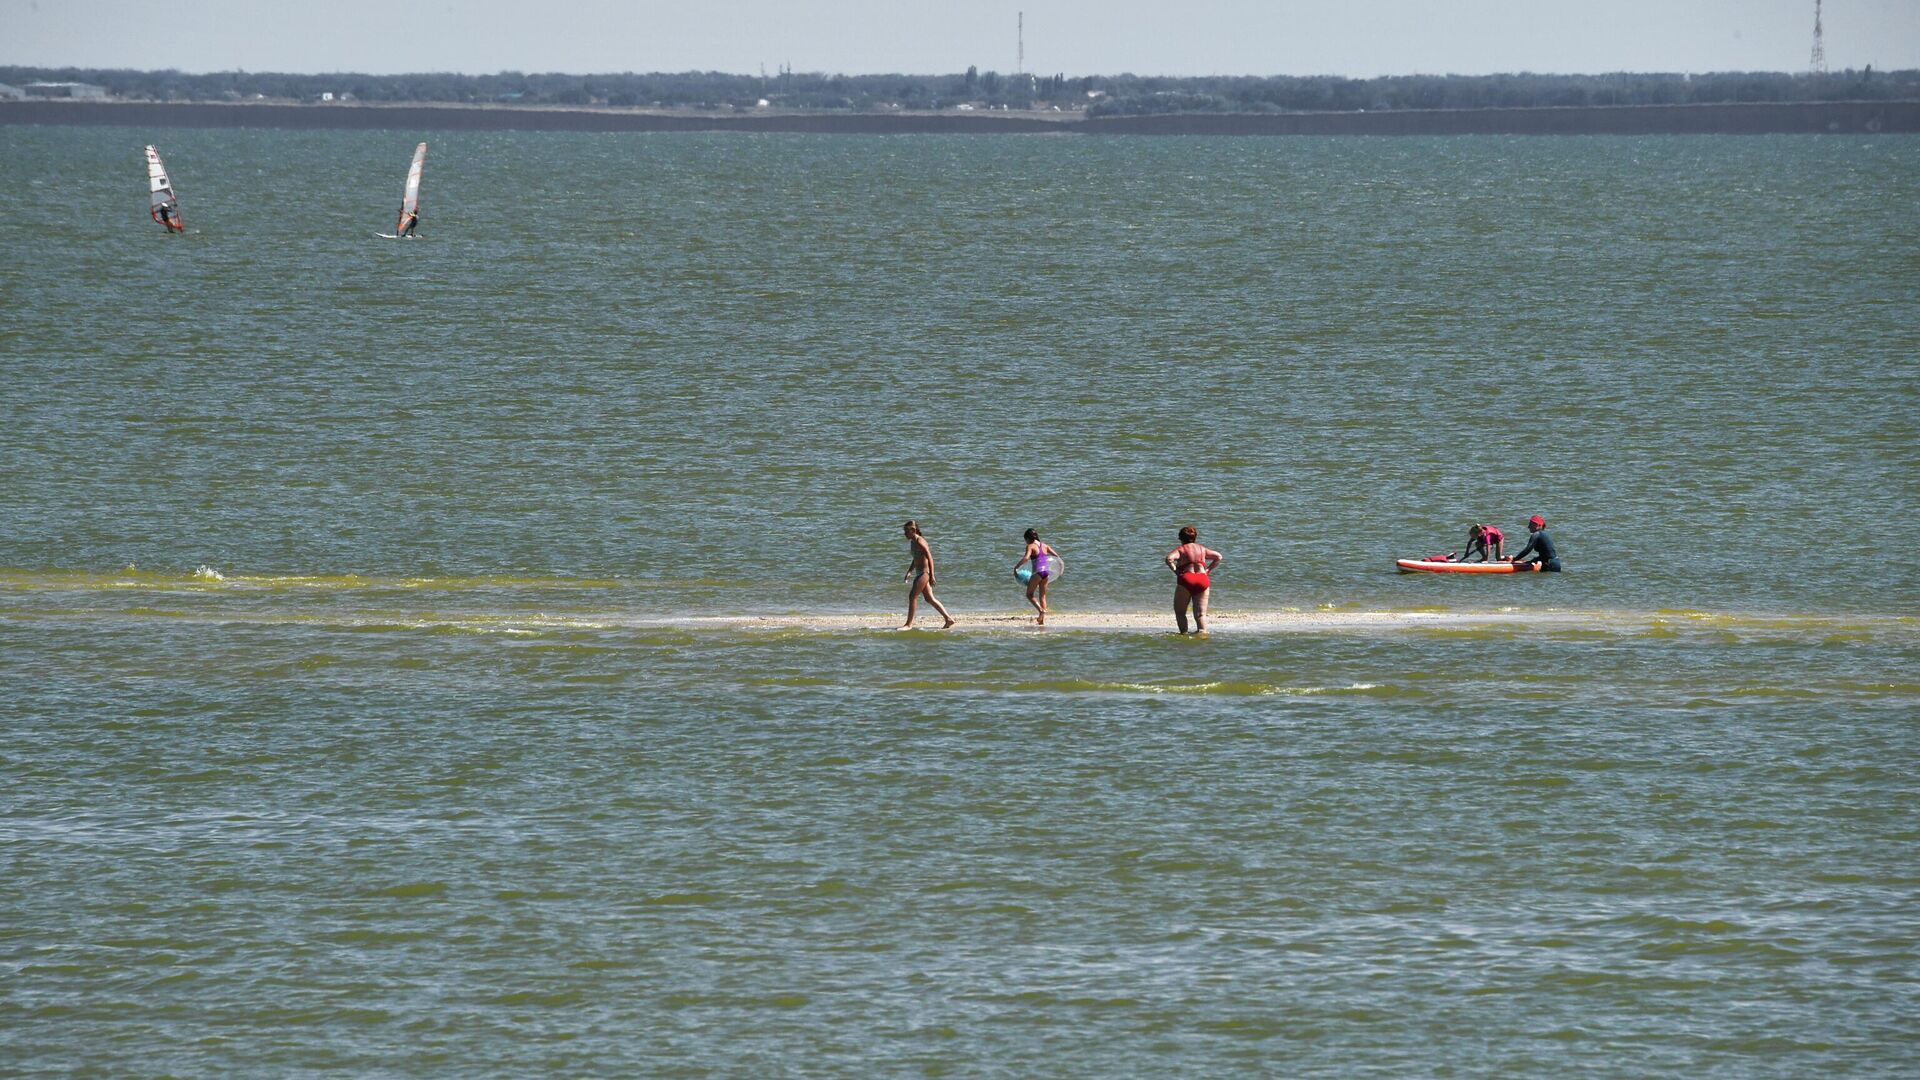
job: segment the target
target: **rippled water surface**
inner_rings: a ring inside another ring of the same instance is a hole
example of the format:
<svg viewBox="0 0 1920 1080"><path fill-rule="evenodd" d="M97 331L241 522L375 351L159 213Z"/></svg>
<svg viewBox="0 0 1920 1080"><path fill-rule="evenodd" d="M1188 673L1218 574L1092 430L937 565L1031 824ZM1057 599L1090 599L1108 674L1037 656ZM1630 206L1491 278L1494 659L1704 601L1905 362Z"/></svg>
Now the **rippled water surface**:
<svg viewBox="0 0 1920 1080"><path fill-rule="evenodd" d="M717 1075L1904 1075L1919 1049L1920 584L1910 567L1920 448L1920 143L1900 138L1306 139L880 138L0 128L0 780L0 1074ZM1549 517L1568 572L1507 578L1395 575L1391 559L1461 547L1467 522ZM1188 521L1226 555L1209 637L1173 636L1161 555ZM899 634L902 518L926 524L957 630ZM1009 573L1030 525L1068 556L1048 629L1028 625ZM144 219L140 144L161 137L190 228L172 239ZM383 241L413 142L430 141L420 241Z"/></svg>

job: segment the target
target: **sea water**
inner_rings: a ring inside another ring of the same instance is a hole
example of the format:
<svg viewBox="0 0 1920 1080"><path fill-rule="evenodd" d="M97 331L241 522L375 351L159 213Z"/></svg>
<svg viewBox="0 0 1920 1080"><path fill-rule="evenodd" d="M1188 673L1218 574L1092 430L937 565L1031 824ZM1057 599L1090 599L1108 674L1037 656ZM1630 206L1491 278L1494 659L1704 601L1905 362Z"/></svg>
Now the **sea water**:
<svg viewBox="0 0 1920 1080"><path fill-rule="evenodd" d="M1920 583L1910 566L1920 455L1920 142L1892 137L1287 139L489 134L0 127L0 933L0 1074L775 1075L1900 1075L1918 1052ZM1567 572L1519 577L1396 575L1391 560L1463 548L1469 522L1499 523L1516 549L1530 514L1546 515ZM1226 556L1206 638L1174 636L1164 555L1185 523ZM902 633L905 518L926 528L956 631ZM1049 628L1033 628L1011 573L1031 526L1067 558ZM146 220L140 146L166 154L188 228L176 238ZM388 241L409 154L429 141L419 241Z"/></svg>

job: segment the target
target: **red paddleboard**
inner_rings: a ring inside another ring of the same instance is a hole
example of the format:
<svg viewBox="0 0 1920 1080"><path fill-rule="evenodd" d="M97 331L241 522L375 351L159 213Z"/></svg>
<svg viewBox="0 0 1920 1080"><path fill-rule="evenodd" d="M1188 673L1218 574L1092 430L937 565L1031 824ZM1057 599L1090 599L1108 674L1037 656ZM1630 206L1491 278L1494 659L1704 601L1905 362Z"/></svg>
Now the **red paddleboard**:
<svg viewBox="0 0 1920 1080"><path fill-rule="evenodd" d="M1532 570L1532 564L1521 565L1502 561L1482 562L1460 562L1419 559L1397 559L1396 564L1399 571L1404 573L1421 572L1452 573L1507 574Z"/></svg>

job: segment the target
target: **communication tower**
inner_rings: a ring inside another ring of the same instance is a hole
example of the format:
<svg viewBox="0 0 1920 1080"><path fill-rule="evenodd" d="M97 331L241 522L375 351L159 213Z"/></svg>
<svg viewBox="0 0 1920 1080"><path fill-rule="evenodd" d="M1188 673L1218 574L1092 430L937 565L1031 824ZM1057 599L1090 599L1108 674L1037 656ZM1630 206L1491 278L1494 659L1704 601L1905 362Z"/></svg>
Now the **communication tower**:
<svg viewBox="0 0 1920 1080"><path fill-rule="evenodd" d="M1024 74L1024 11L1017 13L1017 48L1016 75Z"/></svg>
<svg viewBox="0 0 1920 1080"><path fill-rule="evenodd" d="M1811 73L1818 75L1827 73L1827 66L1824 52L1823 31L1821 16L1822 0L1815 0L1815 21L1810 66Z"/></svg>

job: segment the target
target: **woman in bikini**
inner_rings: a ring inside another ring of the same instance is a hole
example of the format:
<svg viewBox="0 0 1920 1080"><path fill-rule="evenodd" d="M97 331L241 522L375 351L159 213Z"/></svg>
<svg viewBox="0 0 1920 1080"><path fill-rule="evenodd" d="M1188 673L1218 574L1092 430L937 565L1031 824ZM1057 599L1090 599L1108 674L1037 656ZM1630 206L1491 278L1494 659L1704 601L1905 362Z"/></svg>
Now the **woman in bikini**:
<svg viewBox="0 0 1920 1080"><path fill-rule="evenodd" d="M1179 633L1188 633L1188 607L1192 608L1196 632L1206 631L1206 615L1211 573L1223 559L1222 554L1197 543L1197 528L1191 526L1180 528L1178 536L1180 544L1167 555L1165 561L1176 577L1174 612Z"/></svg>
<svg viewBox="0 0 1920 1080"><path fill-rule="evenodd" d="M1037 625L1045 625L1047 612L1047 589L1049 581L1056 571L1059 558L1058 552L1042 541L1035 529L1027 529L1024 535L1026 547L1020 560L1016 564L1015 571L1030 561L1032 566L1031 575L1027 581L1026 599L1037 611Z"/></svg>
<svg viewBox="0 0 1920 1080"><path fill-rule="evenodd" d="M952 627L956 622L932 593L935 578L933 557L929 545L914 520L904 522L903 530L909 545L911 561L905 579L909 585L906 620L901 629L913 628L918 600L922 595L944 617L943 629Z"/></svg>

